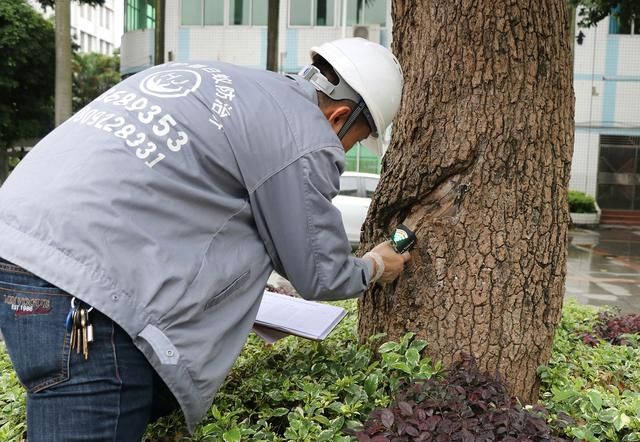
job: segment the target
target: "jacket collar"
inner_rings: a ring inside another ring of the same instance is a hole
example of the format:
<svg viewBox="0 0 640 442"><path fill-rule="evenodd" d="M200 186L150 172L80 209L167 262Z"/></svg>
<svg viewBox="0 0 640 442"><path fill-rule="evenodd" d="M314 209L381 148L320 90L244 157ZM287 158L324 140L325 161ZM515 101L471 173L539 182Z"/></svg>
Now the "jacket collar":
<svg viewBox="0 0 640 442"><path fill-rule="evenodd" d="M300 88L304 96L306 97L315 104L319 106L317 94L315 87L311 83L300 76L296 74L286 74L286 77L296 82Z"/></svg>

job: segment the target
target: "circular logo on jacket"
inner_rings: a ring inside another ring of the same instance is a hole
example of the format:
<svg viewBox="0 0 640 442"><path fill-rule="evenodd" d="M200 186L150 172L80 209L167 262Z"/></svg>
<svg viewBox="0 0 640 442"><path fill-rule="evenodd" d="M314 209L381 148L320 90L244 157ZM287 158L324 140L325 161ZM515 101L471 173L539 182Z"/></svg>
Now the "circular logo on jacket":
<svg viewBox="0 0 640 442"><path fill-rule="evenodd" d="M201 83L201 78L200 74L192 70L177 69L158 72L149 75L140 82L140 89L143 93L157 97L166 98L183 97L198 89Z"/></svg>

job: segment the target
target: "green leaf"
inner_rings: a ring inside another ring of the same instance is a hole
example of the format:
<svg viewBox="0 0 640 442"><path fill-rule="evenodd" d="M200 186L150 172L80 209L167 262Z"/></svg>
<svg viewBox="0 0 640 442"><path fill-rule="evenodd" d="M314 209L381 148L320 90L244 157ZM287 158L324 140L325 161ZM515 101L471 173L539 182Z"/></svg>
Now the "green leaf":
<svg viewBox="0 0 640 442"><path fill-rule="evenodd" d="M286 415L289 411L289 409L282 407L280 407L273 410L272 411L271 415L274 416L282 416Z"/></svg>
<svg viewBox="0 0 640 442"><path fill-rule="evenodd" d="M402 362L395 362L397 363L390 364L390 368L396 369L408 374L412 374L412 370L411 369L406 363Z"/></svg>
<svg viewBox="0 0 640 442"><path fill-rule="evenodd" d="M320 442L325 441L333 441L334 432L330 430L322 430L318 436L317 435L316 441Z"/></svg>
<svg viewBox="0 0 640 442"><path fill-rule="evenodd" d="M426 341L417 339L416 339L411 343L410 347L418 351L419 352L421 351L428 345Z"/></svg>
<svg viewBox="0 0 640 442"><path fill-rule="evenodd" d="M343 416L341 416L331 421L331 427L336 430L341 430L344 425L345 419Z"/></svg>
<svg viewBox="0 0 640 442"><path fill-rule="evenodd" d="M621 413L614 419L613 424L614 428L618 431L628 426L631 420L630 417L623 413Z"/></svg>
<svg viewBox="0 0 640 442"><path fill-rule="evenodd" d="M213 417L217 420L219 420L223 417L222 416L220 412L217 407L218 406L213 405L211 408L211 412Z"/></svg>
<svg viewBox="0 0 640 442"><path fill-rule="evenodd" d="M383 332L384 333L378 333L371 336L367 339L369 343L370 342L374 342L382 338L386 337L387 334Z"/></svg>
<svg viewBox="0 0 640 442"><path fill-rule="evenodd" d="M231 429L223 434L223 438L224 442L240 442L241 440L241 433L238 427Z"/></svg>
<svg viewBox="0 0 640 442"><path fill-rule="evenodd" d="M603 422L610 423L614 422L615 418L619 415L619 411L617 409L613 408L608 408L608 409L601 411L598 415L598 419Z"/></svg>
<svg viewBox="0 0 640 442"><path fill-rule="evenodd" d="M625 442L636 442L640 441L640 432L632 432L634 433L630 433L623 438L622 441Z"/></svg>
<svg viewBox="0 0 640 442"><path fill-rule="evenodd" d="M418 365L420 358L419 352L415 349L414 348L410 348L405 352L405 356L409 365L414 367Z"/></svg>
<svg viewBox="0 0 640 442"><path fill-rule="evenodd" d="M365 391L369 397L373 396L377 390L378 386L379 379L377 374L370 374L366 379L364 383L364 387Z"/></svg>
<svg viewBox="0 0 640 442"><path fill-rule="evenodd" d="M565 401L570 398L574 397L577 393L573 390L554 390L553 393L553 398L554 402L561 402Z"/></svg>
<svg viewBox="0 0 640 442"><path fill-rule="evenodd" d="M596 390L590 389L587 393L587 395L589 399L597 411L599 411L602 407L602 398L600 393Z"/></svg>
<svg viewBox="0 0 640 442"><path fill-rule="evenodd" d="M397 352L401 346L397 343L393 342L388 342L386 343L385 343L380 346L378 351L381 353Z"/></svg>
<svg viewBox="0 0 640 442"><path fill-rule="evenodd" d="M325 416L323 415L316 415L312 418L316 421L326 426L330 426L331 424L330 420Z"/></svg>

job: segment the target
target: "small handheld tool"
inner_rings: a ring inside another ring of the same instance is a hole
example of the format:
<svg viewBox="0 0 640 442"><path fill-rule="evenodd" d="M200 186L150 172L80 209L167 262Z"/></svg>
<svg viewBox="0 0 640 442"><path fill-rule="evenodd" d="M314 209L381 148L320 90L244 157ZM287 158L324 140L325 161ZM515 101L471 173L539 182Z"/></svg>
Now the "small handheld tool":
<svg viewBox="0 0 640 442"><path fill-rule="evenodd" d="M392 246L397 253L401 254L410 250L415 244L417 240L416 235L408 227L401 223L396 229L391 238L391 242Z"/></svg>

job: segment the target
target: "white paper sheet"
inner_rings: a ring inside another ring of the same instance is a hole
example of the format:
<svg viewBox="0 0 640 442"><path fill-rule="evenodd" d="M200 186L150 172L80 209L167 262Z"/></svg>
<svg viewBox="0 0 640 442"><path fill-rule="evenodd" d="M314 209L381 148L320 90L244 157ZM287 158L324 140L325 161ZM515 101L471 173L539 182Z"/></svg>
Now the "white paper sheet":
<svg viewBox="0 0 640 442"><path fill-rule="evenodd" d="M255 324L261 328L256 332L259 336L268 333L264 328L270 328L282 332L316 340L324 340L346 314L343 308L332 305L317 302L307 301L303 299L265 291L257 316ZM268 343L272 338L274 342L280 338L275 336L263 337Z"/></svg>

